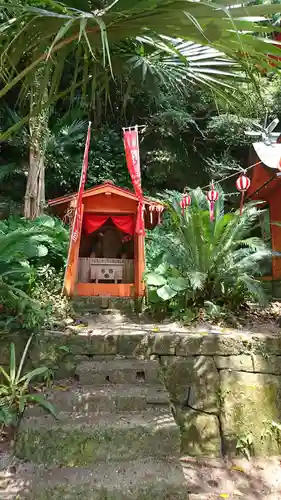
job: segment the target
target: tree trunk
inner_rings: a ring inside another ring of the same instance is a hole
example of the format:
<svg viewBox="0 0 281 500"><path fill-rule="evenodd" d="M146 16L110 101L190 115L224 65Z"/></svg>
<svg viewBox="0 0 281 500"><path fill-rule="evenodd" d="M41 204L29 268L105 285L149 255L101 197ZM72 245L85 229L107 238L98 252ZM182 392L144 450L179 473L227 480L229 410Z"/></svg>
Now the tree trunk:
<svg viewBox="0 0 281 500"><path fill-rule="evenodd" d="M31 93L30 104L30 117L29 121L30 139L29 170L28 170L26 190L24 202L24 216L31 220L35 219L43 213L45 202L45 166L44 161L48 135L48 106L47 108L48 92L46 88L42 100L43 102L38 105L38 99L40 99L40 80L42 75L42 71L38 70L35 76L33 88Z"/></svg>
<svg viewBox="0 0 281 500"><path fill-rule="evenodd" d="M35 219L43 212L45 203L44 176L44 153L41 153L39 144L35 142L31 142L30 148L29 163L29 168L28 172L26 189L24 209L24 216L29 219Z"/></svg>

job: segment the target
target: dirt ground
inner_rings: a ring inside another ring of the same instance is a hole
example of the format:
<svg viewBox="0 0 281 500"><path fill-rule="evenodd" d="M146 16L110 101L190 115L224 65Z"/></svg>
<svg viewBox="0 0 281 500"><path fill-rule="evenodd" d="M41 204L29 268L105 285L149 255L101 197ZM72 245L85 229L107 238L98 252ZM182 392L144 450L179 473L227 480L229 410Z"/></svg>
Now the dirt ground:
<svg viewBox="0 0 281 500"><path fill-rule="evenodd" d="M192 329L200 331L200 329L212 329L216 328L221 329L228 328L236 330L243 330L244 333L248 332L266 334L281 334L281 301L275 301L266 306L248 305L234 315L229 312L227 317L222 317L221 321L217 322L217 321L200 320L200 318L188 325Z"/></svg>
<svg viewBox="0 0 281 500"><path fill-rule="evenodd" d="M78 313L74 314L74 320L70 319L72 324L66 324L66 328L76 331L84 326L95 329L106 325L117 324L123 326L139 326L148 327L152 325L161 328L165 327L168 330L182 331L186 330L190 331L211 330L217 329L220 330L226 329L243 330L244 333L248 332L266 334L281 334L281 301L274 301L265 306L258 306L249 304L234 314L229 311L227 317L222 316L220 321L207 319L203 311L194 321L184 324L171 318L153 318L145 313L139 317L133 313L126 313L116 310L107 314L103 313L98 314L88 313Z"/></svg>
<svg viewBox="0 0 281 500"><path fill-rule="evenodd" d="M183 469L190 494L189 500L217 500L221 499L238 500L281 500L281 462L280 458L259 459L252 459L248 461L245 459L234 459L231 461L216 459L209 459L184 457L182 460Z"/></svg>
<svg viewBox="0 0 281 500"><path fill-rule="evenodd" d="M255 307L248 306L250 307L241 312L241 314L235 318L234 322L236 321L237 325L236 326L255 333L262 333L266 334L275 333L281 333L281 301L276 301L271 303L266 307L261 306L259 307L255 306Z"/></svg>

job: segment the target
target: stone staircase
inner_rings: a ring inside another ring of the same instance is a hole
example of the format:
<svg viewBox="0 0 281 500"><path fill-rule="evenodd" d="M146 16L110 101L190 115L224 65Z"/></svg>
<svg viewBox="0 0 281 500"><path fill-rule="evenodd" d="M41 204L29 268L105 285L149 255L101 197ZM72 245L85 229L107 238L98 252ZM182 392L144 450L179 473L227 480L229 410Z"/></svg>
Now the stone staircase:
<svg viewBox="0 0 281 500"><path fill-rule="evenodd" d="M132 500L186 500L188 496L183 474L179 459L180 441L180 433L170 411L168 395L161 381L160 368L157 360L144 360L117 357L109 360L85 361L77 365L77 382L68 387L62 383L53 389L48 397L55 406L59 414L59 420L44 414L37 408L32 409L21 423L16 442L16 455L26 463L21 470L24 481L19 498L34 500Z"/></svg>

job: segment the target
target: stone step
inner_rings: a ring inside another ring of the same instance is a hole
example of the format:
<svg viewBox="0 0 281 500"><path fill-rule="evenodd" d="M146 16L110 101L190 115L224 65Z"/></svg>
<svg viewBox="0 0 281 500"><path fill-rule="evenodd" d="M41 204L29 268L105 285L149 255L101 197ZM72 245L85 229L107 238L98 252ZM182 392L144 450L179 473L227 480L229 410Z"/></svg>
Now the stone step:
<svg viewBox="0 0 281 500"><path fill-rule="evenodd" d="M280 500L281 497L279 492L267 494L260 490L253 486L253 488L249 491L244 494L238 491L233 493L232 492L228 493L226 492L216 493L212 493L214 492L199 494L201 493L195 494L189 494L188 500L220 500L224 499L231 500Z"/></svg>
<svg viewBox="0 0 281 500"><path fill-rule="evenodd" d="M82 499L89 500L187 500L187 492L180 464L168 460L162 461L149 459L138 460L116 464L96 464L93 470L76 468L65 468L35 469L31 467L21 471L21 478L27 487L21 489L19 498L25 498L29 500L59 500L63 499L72 500Z"/></svg>
<svg viewBox="0 0 281 500"><path fill-rule="evenodd" d="M82 387L78 386L67 386L62 384L55 386L53 390L46 394L46 398L54 405L57 413L62 412L71 412L86 415L90 413L98 413L103 412L114 413L130 411L130 412L143 411L150 409L163 411L164 410L169 411L169 396L167 392L161 385L157 386L137 385L109 385L98 387L86 386ZM41 415L44 411L39 406L28 409L26 415L31 416Z"/></svg>
<svg viewBox="0 0 281 500"><path fill-rule="evenodd" d="M203 494L191 494L188 496L188 500L221 500L224 498L228 500L243 500L243 497L239 492L236 496L236 494L221 493L207 493ZM266 496L265 498L263 495L262 500L278 500L278 498L270 498ZM247 496L248 497L244 497L245 499L246 500L253 500L257 498L256 496L251 497Z"/></svg>
<svg viewBox="0 0 281 500"><path fill-rule="evenodd" d="M178 456L180 448L180 434L179 429L170 412L157 412L152 410L148 412L116 414L90 414L81 416L76 414L60 414L60 420L55 420L52 416L38 417L28 417L23 419L19 428L15 448L16 456L40 464L55 464L69 466L86 466L101 461L131 460L147 456L157 457Z"/></svg>
<svg viewBox="0 0 281 500"><path fill-rule="evenodd" d="M108 311L120 311L129 314L134 314L135 306L135 301L129 298L95 297L77 297L74 299L72 299L71 304L75 312L79 312L104 313Z"/></svg>
<svg viewBox="0 0 281 500"><path fill-rule="evenodd" d="M161 373L160 366L157 360L141 360L134 358L119 359L104 361L87 361L79 364L75 370L81 385L127 384L156 384L158 385L161 380Z"/></svg>

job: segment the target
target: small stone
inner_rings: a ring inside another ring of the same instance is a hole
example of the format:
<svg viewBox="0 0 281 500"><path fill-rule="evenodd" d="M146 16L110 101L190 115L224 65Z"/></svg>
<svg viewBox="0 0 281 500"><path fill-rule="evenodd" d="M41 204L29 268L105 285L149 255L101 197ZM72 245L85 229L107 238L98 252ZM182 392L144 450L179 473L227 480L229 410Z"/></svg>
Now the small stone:
<svg viewBox="0 0 281 500"><path fill-rule="evenodd" d="M69 317L67 318L66 318L63 320L65 324L66 325L70 325L74 323L74 319L70 317Z"/></svg>

